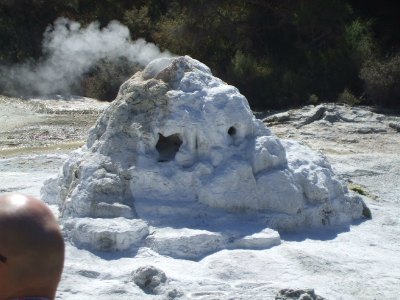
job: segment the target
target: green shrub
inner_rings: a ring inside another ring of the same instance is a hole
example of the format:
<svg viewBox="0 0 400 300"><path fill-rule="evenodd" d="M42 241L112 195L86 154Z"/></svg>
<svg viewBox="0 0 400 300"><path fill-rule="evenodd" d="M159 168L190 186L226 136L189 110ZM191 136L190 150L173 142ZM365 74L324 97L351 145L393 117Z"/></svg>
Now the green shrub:
<svg viewBox="0 0 400 300"><path fill-rule="evenodd" d="M152 30L151 20L149 16L149 8L146 6L139 8L133 8L124 12L123 20L125 25L127 25L130 31L133 38L148 38L149 34Z"/></svg>
<svg viewBox="0 0 400 300"><path fill-rule="evenodd" d="M359 19L356 19L346 26L344 36L346 45L349 50L353 60L359 67L366 61L374 58L377 52L377 47L373 38L370 28L372 24L369 22L363 21Z"/></svg>
<svg viewBox="0 0 400 300"><path fill-rule="evenodd" d="M370 103L386 106L400 106L400 52L388 59L380 61L376 59L370 60L363 65L360 72L360 77L364 82L366 96Z"/></svg>
<svg viewBox="0 0 400 300"><path fill-rule="evenodd" d="M88 97L106 101L114 100L121 84L136 72L142 68L138 65L134 64L123 58L117 58L119 59L112 60L104 59L99 61L84 77L82 81L83 91L84 95Z"/></svg>
<svg viewBox="0 0 400 300"><path fill-rule="evenodd" d="M354 94L352 94L350 90L346 88L338 97L337 102L350 105L352 106L357 105L361 103L361 99L356 97Z"/></svg>
<svg viewBox="0 0 400 300"><path fill-rule="evenodd" d="M309 96L308 103L315 105L319 103L319 98L316 94L312 94Z"/></svg>
<svg viewBox="0 0 400 300"><path fill-rule="evenodd" d="M275 75L273 66L265 59L258 59L251 55L246 53L246 54L241 51L237 51L231 62L231 71L228 80L239 88L241 92L247 97L253 108L262 108L266 106L273 107L279 106L276 100L276 83L273 79Z"/></svg>
<svg viewBox="0 0 400 300"><path fill-rule="evenodd" d="M263 1L224 0L216 1L209 0L189 1L172 0L130 1L99 1L89 0L55 1L51 6L45 1L22 0L18 1L0 1L0 41L7 41L0 44L0 64L16 63L41 57L43 30L58 17L62 16L78 21L84 25L97 19L103 27L115 18L130 29L132 39L142 37L177 55L189 55L207 64L215 75L236 86L247 97L252 108L281 108L311 102L317 103L320 99L353 103L357 98L351 94L360 95L365 91L366 98L372 103L391 105L399 103L399 58L394 57L384 61L377 60L380 45L387 52L398 46L398 33L395 29L399 19L389 6L345 0ZM116 94L119 84L136 71L130 64L122 65L118 62L102 61L84 77L82 90L86 95L103 99L112 99ZM11 83L6 73L0 75L0 92ZM385 34L376 31L377 27L385 30ZM13 90L22 91L18 85Z"/></svg>

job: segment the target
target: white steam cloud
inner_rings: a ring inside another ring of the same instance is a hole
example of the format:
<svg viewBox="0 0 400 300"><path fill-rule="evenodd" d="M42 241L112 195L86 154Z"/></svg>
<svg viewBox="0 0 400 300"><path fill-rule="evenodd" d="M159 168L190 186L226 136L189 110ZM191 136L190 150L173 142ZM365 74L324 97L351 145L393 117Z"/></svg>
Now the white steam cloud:
<svg viewBox="0 0 400 300"><path fill-rule="evenodd" d="M105 59L113 60L123 57L132 63L136 63L145 66L153 59L172 56L168 51L161 52L157 46L142 39L134 41L130 40L130 33L128 28L117 21L110 22L107 27L101 28L98 22L91 23L88 27L82 27L80 23L64 18L60 18L47 28L44 34L43 47L44 56L39 62L16 65L10 68L1 67L0 71L5 75L7 84L3 84L3 89L10 94L18 95L28 93L32 94L47 95L58 93L70 93L72 87L78 83L82 75L86 72L100 60Z"/></svg>

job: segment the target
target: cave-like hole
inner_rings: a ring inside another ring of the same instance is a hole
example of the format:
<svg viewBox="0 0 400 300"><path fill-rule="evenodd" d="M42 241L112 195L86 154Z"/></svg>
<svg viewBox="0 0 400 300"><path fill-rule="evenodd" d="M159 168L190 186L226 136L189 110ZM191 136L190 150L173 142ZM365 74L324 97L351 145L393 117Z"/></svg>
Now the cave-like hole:
<svg viewBox="0 0 400 300"><path fill-rule="evenodd" d="M173 160L180 147L182 143L182 141L178 134L174 134L166 137L159 133L159 139L156 145L156 148L159 154L159 158L158 161L161 162L165 162Z"/></svg>
<svg viewBox="0 0 400 300"><path fill-rule="evenodd" d="M228 134L232 137L236 134L236 128L232 126L232 128L231 126L228 130Z"/></svg>

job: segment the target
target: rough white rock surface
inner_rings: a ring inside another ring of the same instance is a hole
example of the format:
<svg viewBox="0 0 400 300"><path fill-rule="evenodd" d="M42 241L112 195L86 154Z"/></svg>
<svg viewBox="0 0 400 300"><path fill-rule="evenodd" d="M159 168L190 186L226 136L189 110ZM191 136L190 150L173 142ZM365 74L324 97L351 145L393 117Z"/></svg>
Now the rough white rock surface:
<svg viewBox="0 0 400 300"><path fill-rule="evenodd" d="M149 234L149 229L147 225L143 220L137 219L127 219L123 218L103 219L81 218L76 218L65 221L64 228L70 237L72 242L79 247L85 247L93 250L108 251L123 251L131 248L140 246L145 237Z"/></svg>
<svg viewBox="0 0 400 300"><path fill-rule="evenodd" d="M158 229L151 235L147 239L147 245L152 249L159 253L159 254L171 256L176 258L195 259L217 251L226 248L227 240L222 234L214 232L184 228L174 230L168 227Z"/></svg>
<svg viewBox="0 0 400 300"><path fill-rule="evenodd" d="M275 246L279 245L281 242L280 238L279 233L271 229L267 228L260 232L249 235L236 240L234 243L234 248L247 249L266 249Z"/></svg>
<svg viewBox="0 0 400 300"><path fill-rule="evenodd" d="M335 174L325 158L299 143L279 140L252 113L245 97L234 87L213 76L208 67L192 58L186 57L164 58L151 62L144 71L136 74L122 85L116 100L106 109L90 132L86 146L74 152L61 169L57 179L49 180L43 191L46 199L53 198L60 206L61 218L116 218L122 216L126 218L142 218L153 224L164 226L177 214L182 222L186 222L200 230L217 225L216 234L222 230L218 219L228 218L231 223L241 214L249 216L253 223L284 230L348 223L362 217L365 206L361 198L350 196L345 185Z"/></svg>

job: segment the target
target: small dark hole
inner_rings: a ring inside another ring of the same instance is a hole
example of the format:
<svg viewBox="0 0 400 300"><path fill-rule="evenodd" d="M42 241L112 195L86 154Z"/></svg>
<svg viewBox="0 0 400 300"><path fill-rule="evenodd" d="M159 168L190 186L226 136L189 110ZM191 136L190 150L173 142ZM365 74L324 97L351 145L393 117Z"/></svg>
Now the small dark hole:
<svg viewBox="0 0 400 300"><path fill-rule="evenodd" d="M236 128L232 126L233 127L231 127L228 129L228 133L230 136L234 136L236 133Z"/></svg>
<svg viewBox="0 0 400 300"><path fill-rule="evenodd" d="M149 278L147 279L146 280L144 284L145 287L148 287L151 283L151 279Z"/></svg>
<svg viewBox="0 0 400 300"><path fill-rule="evenodd" d="M166 137L161 134L159 134L159 139L156 145L156 148L159 154L159 162L165 162L170 161L174 159L177 152L178 152L182 142L178 134L174 134Z"/></svg>

